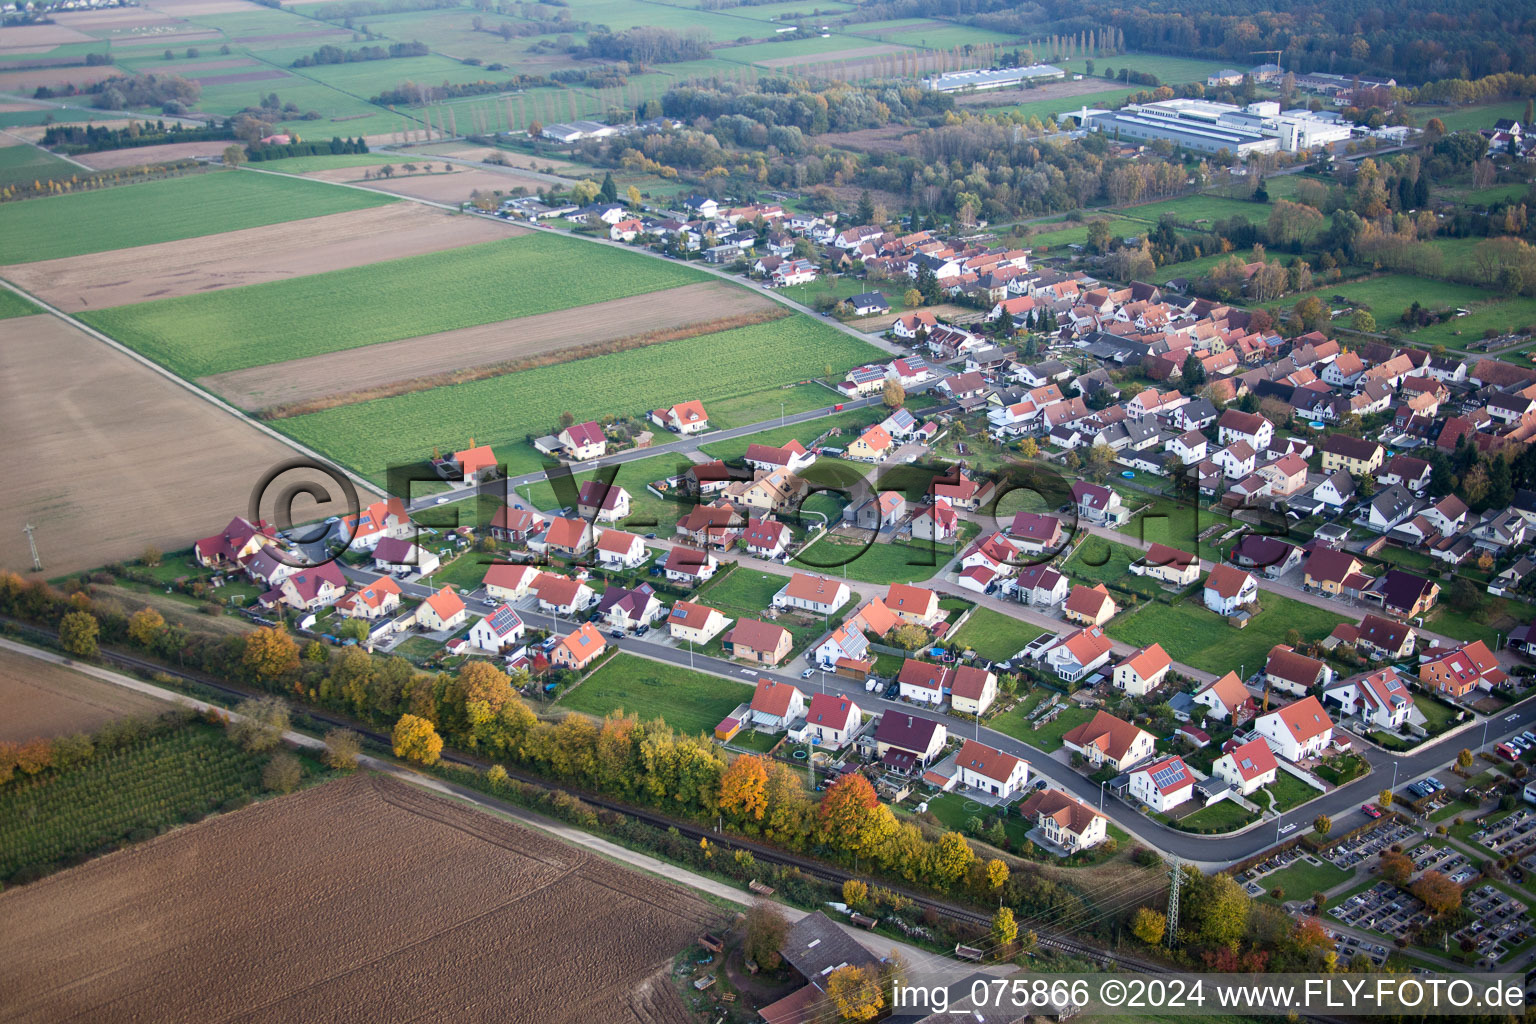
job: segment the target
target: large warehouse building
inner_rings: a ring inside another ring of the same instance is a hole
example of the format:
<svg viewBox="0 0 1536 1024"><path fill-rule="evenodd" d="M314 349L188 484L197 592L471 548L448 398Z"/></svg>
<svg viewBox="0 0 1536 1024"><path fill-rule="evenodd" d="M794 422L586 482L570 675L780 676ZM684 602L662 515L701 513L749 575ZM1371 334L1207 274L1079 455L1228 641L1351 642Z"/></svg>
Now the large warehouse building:
<svg viewBox="0 0 1536 1024"><path fill-rule="evenodd" d="M1262 101L1244 107L1191 99L1176 99L1140 105L1131 105L1115 111L1086 109L1078 116L1084 128L1116 134L1122 139L1146 141L1164 140L1193 151L1215 153L1225 150L1243 159L1252 154L1317 148L1349 139L1352 129L1334 114L1311 112L1303 109L1282 111L1278 103Z"/></svg>
<svg viewBox="0 0 1536 1024"><path fill-rule="evenodd" d="M950 72L923 79L923 86L931 91L950 92L966 90L983 90L1013 87L1028 81L1050 81L1066 78L1066 72L1061 68L1045 64L1031 66L999 69L978 69Z"/></svg>

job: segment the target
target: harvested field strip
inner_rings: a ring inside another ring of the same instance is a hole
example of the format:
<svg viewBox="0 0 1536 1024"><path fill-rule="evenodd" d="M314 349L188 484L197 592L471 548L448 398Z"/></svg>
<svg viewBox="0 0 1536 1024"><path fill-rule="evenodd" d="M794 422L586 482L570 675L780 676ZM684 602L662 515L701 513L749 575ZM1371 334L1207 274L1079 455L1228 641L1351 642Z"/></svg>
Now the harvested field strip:
<svg viewBox="0 0 1536 1024"><path fill-rule="evenodd" d="M64 574L138 556L148 544L172 551L209 532L209 523L228 522L233 496L245 494L269 467L294 455L291 446L262 434L128 356L111 349L55 316L32 316L0 320L0 435L26 440L26 470L7 473L7 485L0 493L0 536L22 538L22 525L31 521L48 575ZM22 571L32 566L25 542L0 544L0 567Z"/></svg>
<svg viewBox="0 0 1536 1024"><path fill-rule="evenodd" d="M646 296L635 296L590 306L374 346L371 366L359 366L354 353L342 352L204 378L199 382L246 409L260 410L263 418L274 419L307 414L328 408L467 382L762 323L791 315L790 311L753 292L722 282L707 282ZM651 328L633 334L635 327Z"/></svg>
<svg viewBox="0 0 1536 1024"><path fill-rule="evenodd" d="M338 189L296 178L218 171L73 194L0 204L0 264L29 262L175 240L386 204L394 198L352 189Z"/></svg>
<svg viewBox="0 0 1536 1024"><path fill-rule="evenodd" d="M510 227L477 218L461 217L408 202L382 206L150 245L0 268L0 275L70 313L294 278L378 261L381 254L404 257L505 238Z"/></svg>
<svg viewBox="0 0 1536 1024"><path fill-rule="evenodd" d="M91 732L113 719L135 716L149 717L166 710L167 705L148 696L104 682L64 667L7 650L0 650L0 706L7 710L0 722L0 742L17 742L39 737L50 737L79 732Z"/></svg>
<svg viewBox="0 0 1536 1024"><path fill-rule="evenodd" d="M651 292L708 279L702 272L621 250L549 234L530 235L272 283L90 312L81 318L186 377L192 378L473 326ZM582 282L580 287L555 287L555 282Z"/></svg>
<svg viewBox="0 0 1536 1024"><path fill-rule="evenodd" d="M695 397L705 403L765 391L822 374L829 365L835 374L879 356L878 350L801 314L768 323L442 388L342 407L279 421L280 429L378 480L388 466L418 462L436 446L458 446L467 436L496 447L497 455L523 473L539 464L524 438L556 429L561 412L569 411L579 420L623 413L642 415L649 410ZM712 420L717 427L742 425Z"/></svg>
<svg viewBox="0 0 1536 1024"><path fill-rule="evenodd" d="M5 895L7 919L0 989L10 994L7 1017L18 1024L57 1020L61 1004L89 1020L209 1021L236 1018L259 1022L325 1019L347 1023L379 1020L536 1021L546 1024L671 1022L689 1019L665 978L671 957L700 933L720 924L720 912L679 887L569 849L551 838L446 800L425 796L393 780L359 775L215 818ZM165 943L132 941L140 933L170 937ZM110 925L102 926L101 906L114 907ZM308 938L300 956L292 947L295 937Z"/></svg>

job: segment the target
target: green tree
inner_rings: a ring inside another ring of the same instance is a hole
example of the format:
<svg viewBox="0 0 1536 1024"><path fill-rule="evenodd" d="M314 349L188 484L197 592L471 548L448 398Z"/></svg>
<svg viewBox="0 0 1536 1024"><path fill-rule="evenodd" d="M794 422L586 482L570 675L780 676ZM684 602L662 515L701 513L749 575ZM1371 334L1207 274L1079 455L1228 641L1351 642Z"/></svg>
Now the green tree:
<svg viewBox="0 0 1536 1024"><path fill-rule="evenodd" d="M871 196L867 189L861 192L856 214L856 221L858 225L872 225L875 218L875 211Z"/></svg>
<svg viewBox="0 0 1536 1024"><path fill-rule="evenodd" d="M1371 312L1363 309L1356 309L1352 314L1351 320L1354 330L1364 333L1374 333L1377 329L1377 323Z"/></svg>
<svg viewBox="0 0 1536 1024"><path fill-rule="evenodd" d="M606 173L600 188L600 195L605 202L612 203L617 202L618 196L617 188L610 170Z"/></svg>
<svg viewBox="0 0 1536 1024"><path fill-rule="evenodd" d="M369 634L369 626L366 620L358 618L349 618L336 631L336 635L343 639L353 639L360 643L366 640Z"/></svg>
<svg viewBox="0 0 1536 1024"><path fill-rule="evenodd" d="M61 645L66 652L77 658L93 658L98 652L99 623L93 614L87 611L77 610L65 614L60 622L58 634Z"/></svg>
<svg viewBox="0 0 1536 1024"><path fill-rule="evenodd" d="M746 956L763 968L770 970L776 969L782 959L780 952L788 932L788 923L778 905L765 900L758 900L749 907L746 915L743 951Z"/></svg>
<svg viewBox="0 0 1536 1024"><path fill-rule="evenodd" d="M1326 836L1331 830L1332 824L1331 819L1326 815L1320 814L1314 819L1313 826L1314 831L1320 836Z"/></svg>
<svg viewBox="0 0 1536 1024"><path fill-rule="evenodd" d="M1235 950L1246 931L1251 903L1249 896L1233 877L1224 873L1207 876L1187 871L1189 896L1187 901L1184 920L1191 922L1190 928L1197 939L1204 944L1213 947L1223 947Z"/></svg>
<svg viewBox="0 0 1536 1024"><path fill-rule="evenodd" d="M923 295L917 288L910 288L903 294L903 304L909 308L916 308L923 304Z"/></svg>
<svg viewBox="0 0 1536 1024"><path fill-rule="evenodd" d="M1206 374L1203 364L1197 354L1191 349L1184 362L1182 368L1182 378L1185 385L1197 388L1206 383Z"/></svg>

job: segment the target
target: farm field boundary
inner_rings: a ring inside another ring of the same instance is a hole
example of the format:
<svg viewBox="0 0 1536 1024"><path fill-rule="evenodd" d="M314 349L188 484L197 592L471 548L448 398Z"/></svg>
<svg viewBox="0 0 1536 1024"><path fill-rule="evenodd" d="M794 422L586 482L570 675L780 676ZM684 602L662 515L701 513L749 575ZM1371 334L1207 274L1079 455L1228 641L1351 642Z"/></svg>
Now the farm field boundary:
<svg viewBox="0 0 1536 1024"><path fill-rule="evenodd" d="M583 307L374 346L372 367L360 366L354 352L339 352L203 378L198 383L267 419L287 418L334 407L462 383L766 322L791 315L790 311L751 291L714 281Z"/></svg>
<svg viewBox="0 0 1536 1024"><path fill-rule="evenodd" d="M575 307L708 280L701 271L556 235L538 233L281 281L83 313L81 318L188 379ZM566 287L550 287L550 282L571 282Z"/></svg>
<svg viewBox="0 0 1536 1024"><path fill-rule="evenodd" d="M393 204L167 242L0 268L1 274L66 312L80 312L288 279L373 263L382 258L404 258L495 240L521 231L476 218L458 217L413 202Z"/></svg>
<svg viewBox="0 0 1536 1024"><path fill-rule="evenodd" d="M17 742L39 737L50 737L79 732L92 732L107 722L122 717L157 714L165 708L160 702L63 667L0 648L0 705L8 710L0 727L0 742Z"/></svg>

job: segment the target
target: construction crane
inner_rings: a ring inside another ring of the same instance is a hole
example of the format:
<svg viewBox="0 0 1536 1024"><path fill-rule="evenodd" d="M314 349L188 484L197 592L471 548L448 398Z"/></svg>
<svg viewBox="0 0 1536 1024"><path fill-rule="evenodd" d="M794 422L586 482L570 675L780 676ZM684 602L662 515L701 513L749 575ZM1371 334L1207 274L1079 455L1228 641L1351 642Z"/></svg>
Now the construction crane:
<svg viewBox="0 0 1536 1024"><path fill-rule="evenodd" d="M1278 67L1280 67L1284 50L1264 50L1262 51L1250 51L1250 55L1273 55L1274 59L1271 63L1275 64Z"/></svg>

